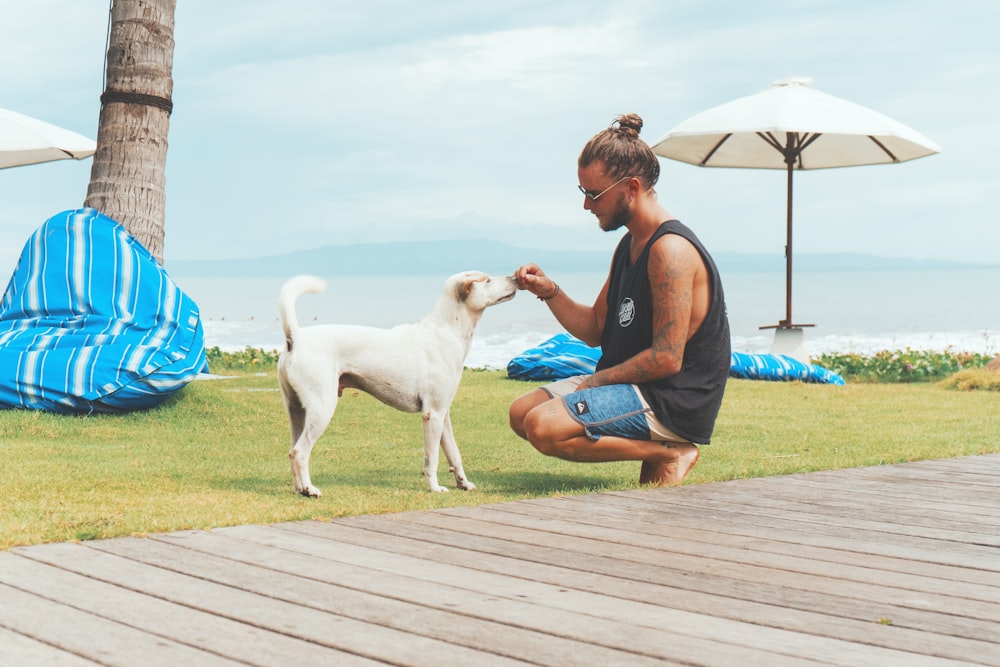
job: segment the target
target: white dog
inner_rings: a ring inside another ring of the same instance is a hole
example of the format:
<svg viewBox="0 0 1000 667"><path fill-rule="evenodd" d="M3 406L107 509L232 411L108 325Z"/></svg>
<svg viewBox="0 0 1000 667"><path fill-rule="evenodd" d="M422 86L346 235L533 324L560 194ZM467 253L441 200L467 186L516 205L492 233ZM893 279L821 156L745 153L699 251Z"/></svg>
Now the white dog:
<svg viewBox="0 0 1000 667"><path fill-rule="evenodd" d="M424 472L432 492L448 491L437 482L438 447L443 448L459 489L471 490L476 486L466 478L448 414L457 390L476 325L485 308L514 298L517 286L512 276L492 277L480 272L463 272L447 278L442 293L430 313L417 324L406 324L387 329L347 325L322 325L300 328L295 315L295 301L302 293L322 293L327 285L314 276L296 276L283 285L279 299L279 310L286 342L278 363L278 380L291 425L292 445L289 455L295 490L304 495L318 497L322 494L311 482L309 470L310 452L332 419L340 395L345 388L357 388L404 412L421 412L423 420L424 450Z"/></svg>

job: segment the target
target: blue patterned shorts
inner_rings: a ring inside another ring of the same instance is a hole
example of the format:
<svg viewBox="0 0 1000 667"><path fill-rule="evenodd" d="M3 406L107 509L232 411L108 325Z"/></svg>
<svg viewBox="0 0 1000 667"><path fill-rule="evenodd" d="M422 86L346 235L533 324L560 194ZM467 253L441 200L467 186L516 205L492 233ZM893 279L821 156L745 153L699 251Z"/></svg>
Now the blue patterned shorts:
<svg viewBox="0 0 1000 667"><path fill-rule="evenodd" d="M603 435L618 436L631 439L652 440L646 416L651 410L643 405L633 385L610 385L580 390L567 395L563 399L571 415L584 426L585 432L590 439L596 440Z"/></svg>
<svg viewBox="0 0 1000 667"><path fill-rule="evenodd" d="M658 420L636 385L610 385L580 390L575 389L587 376L573 376L547 385L541 388L553 398L561 397L570 415L583 426L587 437L595 441L603 435L623 437L631 439L681 443L690 442L671 431Z"/></svg>

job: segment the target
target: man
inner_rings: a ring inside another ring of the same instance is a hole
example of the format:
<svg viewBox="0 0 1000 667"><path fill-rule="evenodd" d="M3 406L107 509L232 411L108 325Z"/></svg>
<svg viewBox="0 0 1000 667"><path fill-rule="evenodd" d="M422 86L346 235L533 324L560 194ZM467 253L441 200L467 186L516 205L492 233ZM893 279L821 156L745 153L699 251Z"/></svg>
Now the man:
<svg viewBox="0 0 1000 667"><path fill-rule="evenodd" d="M604 231L628 230L615 251L609 276L592 306L575 302L536 264L526 264L514 272L519 286L543 300L565 330L592 346L602 346L602 356L593 375L565 379L521 395L510 407L511 429L544 454L579 462L642 461L639 483L658 485L681 483L700 457L697 444L709 444L730 368L730 333L721 281L713 260L692 231L671 216L657 201L654 188L659 176L659 161L648 145L638 137L643 123L639 115L623 115L587 143L578 160L579 189L584 193L584 209L592 211Z"/></svg>

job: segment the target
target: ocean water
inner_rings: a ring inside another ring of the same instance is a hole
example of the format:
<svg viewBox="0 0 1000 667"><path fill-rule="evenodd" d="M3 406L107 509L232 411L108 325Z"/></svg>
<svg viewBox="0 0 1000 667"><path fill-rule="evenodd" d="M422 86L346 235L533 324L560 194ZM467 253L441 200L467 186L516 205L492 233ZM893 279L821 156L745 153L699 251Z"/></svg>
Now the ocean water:
<svg viewBox="0 0 1000 667"><path fill-rule="evenodd" d="M868 354L878 351L907 349L1000 354L1000 268L841 272L799 272L793 279L793 323L816 325L804 329L806 349L811 354L852 352ZM328 289L323 295L302 295L296 306L301 325L343 323L385 327L421 320L443 289L444 276L415 275L411 276L328 276ZM277 295L284 278L267 277L213 278L176 275L173 279L199 304L208 346L230 351L253 347L280 349L283 338L277 318ZM504 368L512 357L563 330L544 304L524 291L512 300L486 310L478 327L465 365L475 368ZM780 272L739 272L723 275L734 352L769 353L774 336L773 329L759 329L785 318L785 275ZM605 273L585 272L553 276L570 296L581 302L592 302L605 279Z"/></svg>

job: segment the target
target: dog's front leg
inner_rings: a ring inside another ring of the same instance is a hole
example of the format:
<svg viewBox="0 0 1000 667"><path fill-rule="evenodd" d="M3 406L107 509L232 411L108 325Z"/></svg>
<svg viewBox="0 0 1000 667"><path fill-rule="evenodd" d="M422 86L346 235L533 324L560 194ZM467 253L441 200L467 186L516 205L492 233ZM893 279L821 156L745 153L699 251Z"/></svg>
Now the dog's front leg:
<svg viewBox="0 0 1000 667"><path fill-rule="evenodd" d="M454 437L449 413L445 415L442 432L441 440L440 442L450 466L450 470L454 475L457 487L464 490L474 490L476 487L467 477L464 470L460 453Z"/></svg>
<svg viewBox="0 0 1000 667"><path fill-rule="evenodd" d="M439 413L432 411L426 411L422 413L424 436L424 464L423 473L427 478L430 491L438 493L447 492L447 488L440 485L438 481L437 471L439 459L439 449L447 413L443 416Z"/></svg>

